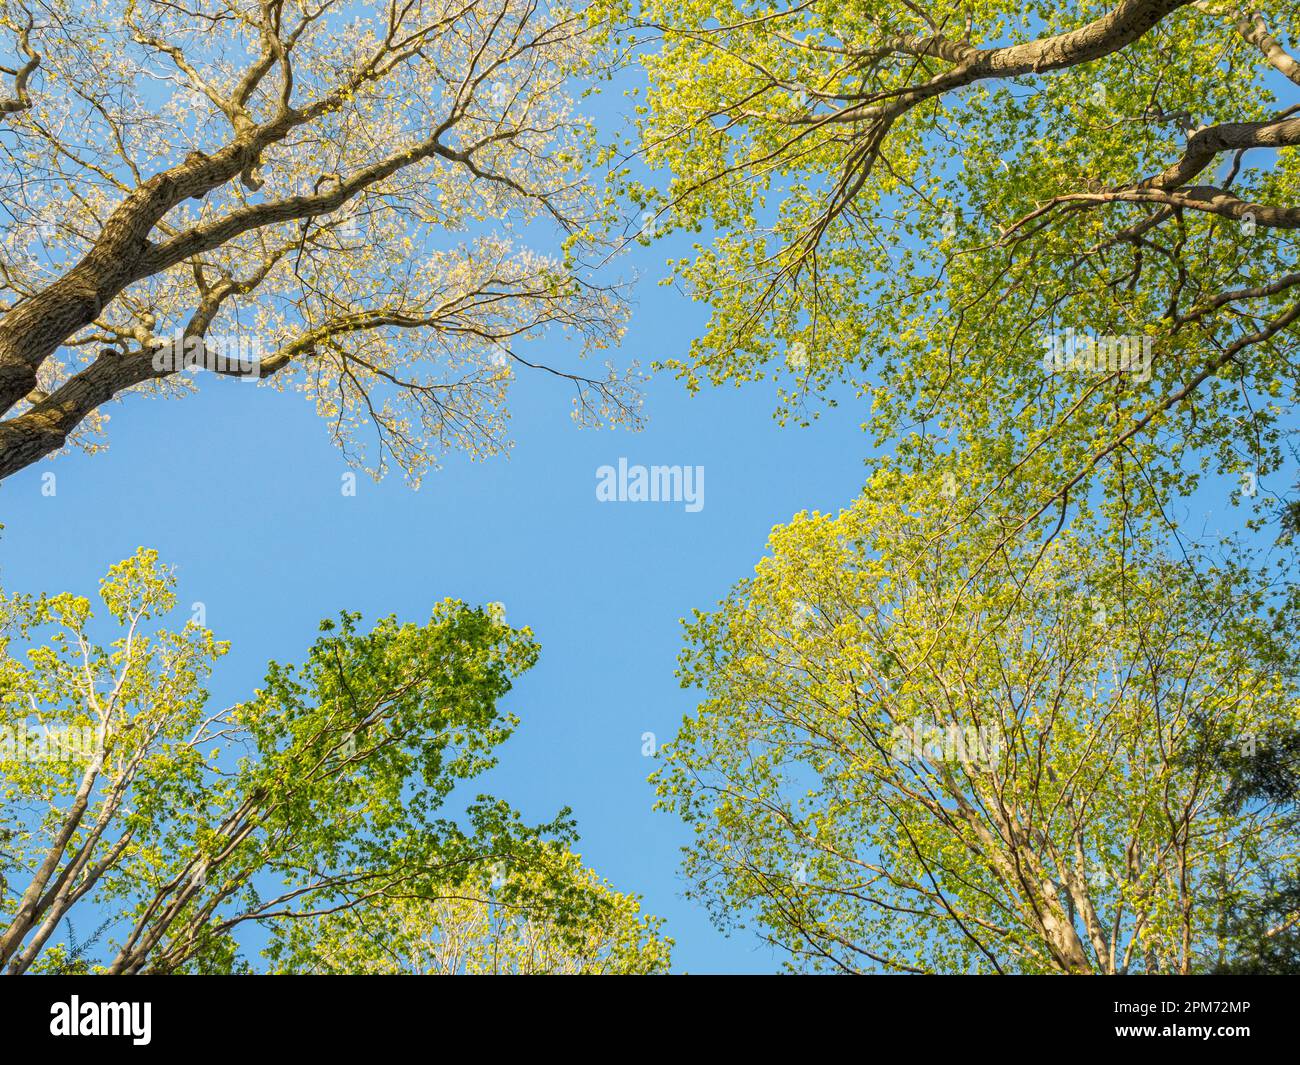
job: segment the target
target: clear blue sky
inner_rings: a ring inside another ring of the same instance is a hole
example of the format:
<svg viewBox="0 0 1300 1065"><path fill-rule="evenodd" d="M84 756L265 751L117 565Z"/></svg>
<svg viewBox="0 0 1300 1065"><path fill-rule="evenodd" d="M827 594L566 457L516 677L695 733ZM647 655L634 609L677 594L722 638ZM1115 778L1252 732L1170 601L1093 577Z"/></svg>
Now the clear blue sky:
<svg viewBox="0 0 1300 1065"><path fill-rule="evenodd" d="M652 812L651 761L640 753L644 731L667 740L694 703L674 678L682 617L713 604L760 559L770 528L803 508L835 509L850 502L862 484L868 440L859 428L864 412L849 401L810 429L782 428L772 420L773 392L764 385L706 391L693 399L667 374L653 379L646 393L644 432L578 430L568 418L570 391L552 376L520 371L513 394L513 453L481 464L453 458L415 493L395 477L378 484L359 474L355 499L339 493L345 463L305 399L203 374L198 396L168 401L134 398L110 408L109 451L96 456L73 454L33 466L0 485L0 577L10 590L93 592L106 568L146 544L177 568L182 622L194 600L206 603L208 626L234 646L214 677L213 705L240 702L261 681L267 660L300 661L320 618L347 609L425 621L432 603L445 596L505 604L509 623L533 627L542 657L507 700L522 724L485 787L539 821L567 803L576 811L584 859L621 889L638 891L677 941L676 964L691 971L771 971L777 960L750 934L724 939L682 895L677 859L687 834L671 815ZM635 311L618 363L681 354L705 314L674 290L655 285L673 241L634 252L619 272L641 271ZM622 457L631 463L705 466L705 506L691 514L680 504L597 502L596 469ZM530 360L573 366L575 354L556 336L521 349ZM57 473L57 496L41 496L41 474Z"/></svg>

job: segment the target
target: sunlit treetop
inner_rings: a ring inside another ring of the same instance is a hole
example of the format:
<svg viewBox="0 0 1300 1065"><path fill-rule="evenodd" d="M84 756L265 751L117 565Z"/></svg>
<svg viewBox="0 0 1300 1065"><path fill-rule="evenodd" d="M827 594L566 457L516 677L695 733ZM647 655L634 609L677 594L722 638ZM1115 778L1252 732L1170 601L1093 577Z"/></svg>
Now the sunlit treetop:
<svg viewBox="0 0 1300 1065"><path fill-rule="evenodd" d="M471 790L519 723L500 703L539 652L530 630L509 628L496 613L447 599L434 605L425 623L400 623L390 616L364 628L355 613L322 622L320 634L297 664L269 663L262 685L232 707L209 704L208 675L227 649L196 615L174 625L175 577L144 549L111 569L101 585L102 611L85 595L0 593L0 964L7 972L189 973L307 966L307 956L379 965L350 938L359 921L387 926L415 945L473 936L483 951L495 943L528 966L527 944L536 941L554 967L665 969L671 945L634 896L614 891L573 855L574 824L567 808L543 824L527 824L505 801Z"/></svg>
<svg viewBox="0 0 1300 1065"><path fill-rule="evenodd" d="M614 891L567 849L555 847L540 851L527 868L508 869L504 862L439 897L377 898L372 905L322 915L318 920L282 926L268 951L275 971L320 974L455 975L647 975L667 972L672 941L660 935L661 920L641 914L637 897Z"/></svg>
<svg viewBox="0 0 1300 1065"><path fill-rule="evenodd" d="M193 363L307 396L346 455L377 474L395 466L414 481L450 449L488 455L507 445L505 397L518 369L533 366L519 345L551 327L573 342L538 383L557 388L582 424L636 423L638 402L627 374L583 371L581 357L616 342L624 315L624 293L593 275L612 209L591 173L595 135L573 95L602 74L603 30L561 7L516 0L483 3L205 2L187 6L137 0L33 5L7 0L0 7L4 101L0 105L0 416L0 476L74 441L99 447L108 401L130 392L182 393L193 386ZM165 357L176 340L181 359Z"/></svg>
<svg viewBox="0 0 1300 1065"><path fill-rule="evenodd" d="M1054 520L1100 484L1118 511L1154 513L1172 490L1189 490L1208 468L1239 476L1271 515L1290 487L1282 425L1295 397L1294 322L1300 316L1292 232L1300 224L1295 101L1300 31L1290 4L1233 5L1155 0L1054 4L862 2L741 3L647 0L630 11L647 80L633 151L654 169L638 193L661 222L701 234L692 252L669 264L674 279L714 311L706 331L671 365L690 385L775 378L783 416L805 420L842 380L870 402L869 424L880 440L935 433L970 466L999 472L1019 514ZM1137 370L1108 357L1113 338L1132 346ZM1050 373L1044 364L1053 349L1085 364Z"/></svg>
<svg viewBox="0 0 1300 1065"><path fill-rule="evenodd" d="M1000 530L953 523L955 507L884 470L839 514L802 513L772 531L768 553L716 608L689 621L680 677L701 699L665 752L656 780L661 806L682 816L694 831L685 862L688 890L725 927L750 926L780 950L792 968L838 972L1183 973L1214 965L1234 950L1225 932L1230 914L1261 901L1297 872L1293 816L1277 801L1224 804L1231 780L1217 751L1248 758L1293 734L1300 720L1300 670L1294 643L1295 604L1279 604L1267 576L1231 558L1197 571L1180 558L1150 551L1128 558L1080 524L1049 540L1001 545L997 568L981 565Z"/></svg>

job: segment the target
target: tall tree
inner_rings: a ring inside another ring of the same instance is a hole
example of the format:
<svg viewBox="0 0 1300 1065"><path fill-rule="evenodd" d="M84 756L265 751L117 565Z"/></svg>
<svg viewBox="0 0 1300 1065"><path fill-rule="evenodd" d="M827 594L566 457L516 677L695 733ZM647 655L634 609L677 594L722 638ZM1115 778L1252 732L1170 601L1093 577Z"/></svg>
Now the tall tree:
<svg viewBox="0 0 1300 1065"><path fill-rule="evenodd" d="M687 356L669 363L695 388L703 383L776 377L785 416L809 417L823 388L844 379L871 401L874 432L906 451L922 432L946 436L952 450L997 473L996 490L1017 507L1009 538L1043 517L1054 522L1100 487L1117 514L1159 513L1172 491L1190 490L1212 465L1273 511L1292 481L1269 477L1288 457L1284 428L1298 387L1293 325L1300 316L1300 280L1291 233L1300 225L1300 119L1292 102L1300 76L1293 50L1300 35L1293 3L1236 6L1211 0L1087 0L1080 4L888 0L706 3L696 0L645 0L635 7L648 82L641 114L640 156L665 176L640 191L659 222L705 233L693 253L670 263L676 281L714 309L710 324ZM983 498L967 501L982 521Z"/></svg>
<svg viewBox="0 0 1300 1065"><path fill-rule="evenodd" d="M954 523L959 505L885 468L854 505L837 516L804 513L773 533L770 554L713 614L695 616L683 660L682 683L703 689L704 701L667 749L657 779L661 806L682 815L696 832L685 866L694 891L724 924L752 922L799 967L840 971L1190 973L1232 943L1223 915L1271 897L1271 884L1297 874L1294 825L1275 804L1220 805L1232 777L1211 759L1188 757L1205 734L1242 747L1300 724L1300 679L1287 600L1247 568L1225 561L1205 574L1163 557L1149 542L1129 556L1083 528L1002 548L998 573L978 565L1003 530Z"/></svg>
<svg viewBox="0 0 1300 1065"><path fill-rule="evenodd" d="M602 348L617 338L624 307L620 292L596 282L583 260L603 230L607 206L588 178L593 134L566 91L572 79L599 69L601 32L586 17L530 0L395 0L372 7L329 0L217 0L182 6L145 0L99 3L3 1L0 5L9 93L0 110L0 244L0 478L72 443L98 448L109 402L130 393L181 394L191 388L196 367L306 393L347 455L377 474L395 465L414 481L447 448L487 454L504 446L504 402L522 340L554 325L574 336L580 351ZM576 364L544 367L574 389L574 416L583 421L636 421L638 408L631 382L612 371L587 376ZM520 239L549 227L556 235L548 255L527 249Z"/></svg>
<svg viewBox="0 0 1300 1065"><path fill-rule="evenodd" d="M264 685L242 704L209 709L204 680L227 647L193 619L177 632L164 626L175 603L172 576L145 550L111 569L100 591L115 631L111 642L98 644L89 600L69 594L0 596L0 801L6 833L0 844L0 963L8 973L79 969L115 974L242 971L253 964L239 956L244 931L258 927L291 952L274 954L281 966L313 928L331 955L349 921L400 921L406 935L439 935L435 925L469 897L528 916L537 926L562 929L574 951L551 948L574 966L641 962L647 970L666 965L668 947L653 920L641 921L635 897L608 893L566 849L575 837L567 809L547 825L527 826L506 803L481 794L458 816L448 808L453 792L496 764L496 751L518 722L496 705L538 653L530 634L459 602L442 601L423 626L384 619L364 633L351 613L326 623L301 668L270 663ZM613 952L578 947L612 938ZM465 933L490 942L486 928Z"/></svg>

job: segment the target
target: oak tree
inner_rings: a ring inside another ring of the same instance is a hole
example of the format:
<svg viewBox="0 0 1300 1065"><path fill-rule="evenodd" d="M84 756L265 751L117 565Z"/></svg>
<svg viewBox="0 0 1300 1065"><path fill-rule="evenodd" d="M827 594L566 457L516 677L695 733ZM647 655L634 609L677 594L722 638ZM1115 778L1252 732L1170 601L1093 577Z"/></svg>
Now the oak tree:
<svg viewBox="0 0 1300 1065"><path fill-rule="evenodd" d="M306 394L347 456L376 474L395 466L414 481L449 448L485 455L505 446L505 398L517 366L548 370L573 392L573 414L582 422L636 422L637 396L626 374L584 372L576 358L616 340L624 311L622 291L598 281L593 271L610 207L591 176L594 131L577 109L569 87L600 70L602 29L584 15L531 0L396 0L357 8L334 0L199 0L195 3L4 0L0 12L6 94L0 116L0 478L70 444L100 447L111 401L135 394L179 395L193 388L197 369ZM539 368L518 352L520 342L552 326L573 338L574 360Z"/></svg>

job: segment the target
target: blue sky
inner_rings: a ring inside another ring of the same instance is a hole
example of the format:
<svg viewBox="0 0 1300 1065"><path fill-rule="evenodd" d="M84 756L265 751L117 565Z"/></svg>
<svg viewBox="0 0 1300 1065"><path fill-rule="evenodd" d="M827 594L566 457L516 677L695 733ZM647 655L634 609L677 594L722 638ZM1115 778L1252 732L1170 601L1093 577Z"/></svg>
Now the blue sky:
<svg viewBox="0 0 1300 1065"><path fill-rule="evenodd" d="M450 595L472 603L503 602L511 625L532 627L542 647L540 661L507 700L522 722L485 787L539 821L570 804L578 820L583 858L621 889L638 891L677 941L676 965L691 971L771 971L778 960L748 932L727 940L682 895L677 859L687 834L671 814L652 813L651 760L641 754L643 732L668 740L694 701L674 678L681 618L716 601L760 559L769 530L801 509L846 506L861 486L868 447L860 406L847 401L809 429L779 427L771 416L775 395L765 385L707 390L693 398L666 373L648 382L643 432L579 430L569 418L570 391L549 375L520 371L512 395L514 451L479 464L453 457L413 492L396 476L377 484L362 473L353 498L339 491L346 464L305 399L202 373L199 395L177 400L130 399L110 407L109 450L93 457L76 453L32 466L0 485L0 577L9 590L92 593L107 567L145 544L177 569L181 623L195 600L205 603L209 628L234 645L213 679L214 706L246 699L263 675L267 660L300 661L320 619L346 609L424 621L434 601ZM655 284L673 242L635 251L619 270L644 274L619 364L682 354L706 313L675 290ZM689 514L682 503L598 503L597 468L627 462L704 466L704 508ZM526 346L524 357L572 367L576 354L557 336ZM57 474L57 495L43 497L41 476Z"/></svg>

